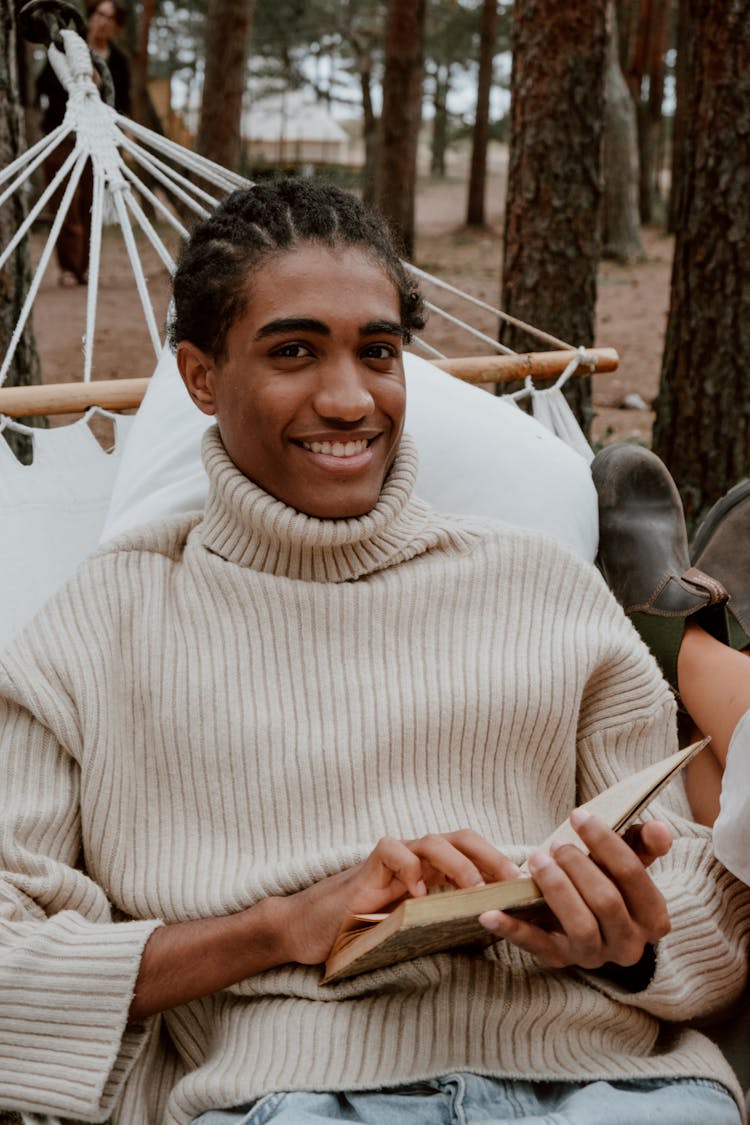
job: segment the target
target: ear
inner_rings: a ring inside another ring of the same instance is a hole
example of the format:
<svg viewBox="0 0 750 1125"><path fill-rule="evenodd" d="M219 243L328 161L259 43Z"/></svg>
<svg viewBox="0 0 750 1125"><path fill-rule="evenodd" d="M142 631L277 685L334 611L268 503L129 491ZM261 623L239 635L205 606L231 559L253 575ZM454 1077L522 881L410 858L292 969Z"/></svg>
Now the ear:
<svg viewBox="0 0 750 1125"><path fill-rule="evenodd" d="M214 415L216 411L214 392L215 369L213 359L190 341L182 341L177 345L176 358L178 369L189 394L194 403L204 414Z"/></svg>

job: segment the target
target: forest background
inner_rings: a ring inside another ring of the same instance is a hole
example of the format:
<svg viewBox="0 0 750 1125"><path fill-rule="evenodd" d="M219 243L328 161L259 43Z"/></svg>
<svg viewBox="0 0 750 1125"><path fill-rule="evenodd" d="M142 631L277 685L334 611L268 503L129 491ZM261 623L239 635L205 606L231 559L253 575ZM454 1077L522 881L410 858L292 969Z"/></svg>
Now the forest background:
<svg viewBox="0 0 750 1125"><path fill-rule="evenodd" d="M593 405L587 379L570 380L570 399L594 442L631 439L653 444L678 479L689 518L695 518L748 468L750 441L750 0L515 0L245 0L130 0L124 43L132 59L134 117L153 128L175 134L218 162L252 176L307 171L280 149L278 161L253 155L241 126L253 104L274 89L320 103L358 139L359 158L315 169L364 195L386 214L415 263L575 345L610 344L623 353L620 373L596 378ZM114 237L106 239L95 372L102 377L148 374L153 364L144 328L140 345L137 298ZM13 371L13 381L73 379L79 371L83 292L58 289L51 270L36 303L36 338L28 334ZM17 33L17 2L11 0L0 17L0 166L24 148L37 129L32 80L39 61ZM41 230L0 276L0 351L44 234ZM449 354L466 354L479 348L433 318L432 342ZM166 304L169 281L155 261L148 279L157 306ZM500 339L520 351L540 345L506 325ZM21 215L0 207L0 243L7 242ZM473 317L476 326L496 338L496 318Z"/></svg>

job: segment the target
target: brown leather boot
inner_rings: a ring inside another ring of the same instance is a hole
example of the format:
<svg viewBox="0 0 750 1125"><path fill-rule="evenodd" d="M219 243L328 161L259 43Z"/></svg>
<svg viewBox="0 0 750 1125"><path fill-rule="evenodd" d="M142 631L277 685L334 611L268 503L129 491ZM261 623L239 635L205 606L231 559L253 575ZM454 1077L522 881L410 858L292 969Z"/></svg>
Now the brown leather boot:
<svg viewBox="0 0 750 1125"><path fill-rule="evenodd" d="M691 548L691 558L695 566L706 571L721 582L729 593L727 612L729 642L735 649L744 649L750 646L750 479L743 479L714 504L697 530Z"/></svg>
<svg viewBox="0 0 750 1125"><path fill-rule="evenodd" d="M715 634L725 629L723 610L717 623L711 620L716 608L726 603L727 593L720 581L691 566L682 504L674 482L660 459L643 447L627 444L606 447L593 459L592 474L599 498L599 552L597 561L607 583L656 658L667 680L677 690L677 657L687 617L700 613L702 624Z"/></svg>

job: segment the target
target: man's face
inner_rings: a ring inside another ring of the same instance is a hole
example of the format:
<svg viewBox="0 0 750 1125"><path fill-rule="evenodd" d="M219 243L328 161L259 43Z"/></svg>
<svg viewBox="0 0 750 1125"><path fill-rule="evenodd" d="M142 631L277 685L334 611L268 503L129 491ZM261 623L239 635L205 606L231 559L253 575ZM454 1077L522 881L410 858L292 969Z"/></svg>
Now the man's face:
<svg viewBox="0 0 750 1125"><path fill-rule="evenodd" d="M357 249L331 249L310 242L270 258L250 276L248 310L228 331L225 358L218 363L187 342L178 346L178 364L192 396L204 413L215 414L226 450L240 471L270 494L303 513L324 518L352 517L366 513L376 505L386 475L395 458L402 431L405 406L401 321L398 293L392 280L372 258ZM202 362L205 373L194 378Z"/></svg>

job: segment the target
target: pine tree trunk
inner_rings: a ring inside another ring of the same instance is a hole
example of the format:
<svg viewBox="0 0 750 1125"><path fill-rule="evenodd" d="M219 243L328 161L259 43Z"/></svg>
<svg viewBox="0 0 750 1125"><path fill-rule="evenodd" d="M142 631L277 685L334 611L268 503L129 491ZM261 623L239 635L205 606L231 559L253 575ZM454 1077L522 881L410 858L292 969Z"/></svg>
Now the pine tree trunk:
<svg viewBox="0 0 750 1125"><path fill-rule="evenodd" d="M444 177L446 173L446 153L448 142L448 120L447 99L450 86L450 68L442 65L437 67L434 78L435 84L433 100L433 123L431 153L431 173L436 176Z"/></svg>
<svg viewBox="0 0 750 1125"><path fill-rule="evenodd" d="M665 58L671 0L652 0L652 25L649 43L648 74L648 95L644 109L644 138L642 149L646 155L646 162L641 175L642 214L648 214L644 221L652 221L659 216L655 210L661 199L659 180L661 164L662 116Z"/></svg>
<svg viewBox="0 0 750 1125"><path fill-rule="evenodd" d="M638 0L638 9L630 35L630 47L625 73L637 113L640 177L639 191L641 222L648 223L654 219L654 205L658 197L659 156L661 133L662 105L664 86L664 57L666 49L671 0Z"/></svg>
<svg viewBox="0 0 750 1125"><path fill-rule="evenodd" d="M200 154L234 171L239 169L241 149L241 123L243 96L246 84L246 63L254 10L255 0L208 0L206 15L205 71L200 122L196 146Z"/></svg>
<svg viewBox="0 0 750 1125"><path fill-rule="evenodd" d="M25 150L23 114L19 96L16 56L16 21L13 3L0 8L0 167L5 167ZM28 240L24 239L0 273L0 356L5 357L31 280ZM30 317L16 349L6 381L7 386L31 385L41 382L39 361ZM23 191L16 191L0 210L0 246L6 246L26 217L25 197ZM31 459L31 446L28 439L9 433L8 441L24 462Z"/></svg>
<svg viewBox="0 0 750 1125"><path fill-rule="evenodd" d="M671 177L667 221L667 231L672 234L676 232L680 223L684 199L684 189L688 136L688 116L693 67L693 52L692 29L689 0L679 0L678 6L675 78L675 110L673 119Z"/></svg>
<svg viewBox="0 0 750 1125"><path fill-rule="evenodd" d="M375 172L377 159L378 137L378 120L374 111L372 95L372 80L371 69L369 65L366 69L360 69L360 85L362 97L363 115L363 136L365 152L365 162L362 170L363 198L365 203L370 207L374 205L375 197Z"/></svg>
<svg viewBox="0 0 750 1125"><path fill-rule="evenodd" d="M383 106L380 123L375 198L376 204L389 223L406 257L413 256L417 162L417 147L421 116L426 0L388 0L385 36L385 67L383 85Z"/></svg>
<svg viewBox="0 0 750 1125"><path fill-rule="evenodd" d="M643 255L640 230L638 189L639 185L638 145L635 107L621 70L619 53L617 16L614 1L610 0L608 18L610 29L605 80L605 111L602 155L603 177L602 221L602 256L626 263Z"/></svg>
<svg viewBox="0 0 750 1125"><path fill-rule="evenodd" d="M497 0L484 0L482 16L476 114L474 126L471 165L467 209L467 226L481 226L485 225L485 193L487 150L489 139L489 111L498 14Z"/></svg>
<svg viewBox="0 0 750 1125"><path fill-rule="evenodd" d="M684 204L676 239L670 307L654 431L654 447L678 482L689 521L693 521L737 479L747 475L750 458L750 263L750 107L750 6L729 0L689 0L689 12L693 25L694 52L689 102Z"/></svg>
<svg viewBox="0 0 750 1125"><path fill-rule="evenodd" d="M349 0L341 14L342 18L341 31L344 39L349 45L353 53L358 75L362 102L362 137L364 144L364 163L361 175L363 201L371 208L375 204L375 181L378 141L378 121L373 102L372 58L371 45L366 36L355 25L356 4L353 0Z"/></svg>
<svg viewBox="0 0 750 1125"><path fill-rule="evenodd" d="M597 269L599 256L600 155L603 123L603 90L606 50L606 0L584 0L574 5L552 0L528 0L514 6L514 50L511 89L511 129L508 194L506 206L502 306L507 312L550 332L575 346L593 343ZM566 393L586 433L590 425L590 378L576 378L566 384ZM504 325L500 338L519 352L539 347L538 339Z"/></svg>
<svg viewBox="0 0 750 1125"><path fill-rule="evenodd" d="M137 50L131 62L132 96L132 115L134 120L147 127L151 127L147 90L148 70L148 49L150 28L155 8L155 0L142 0L142 5L138 27Z"/></svg>

